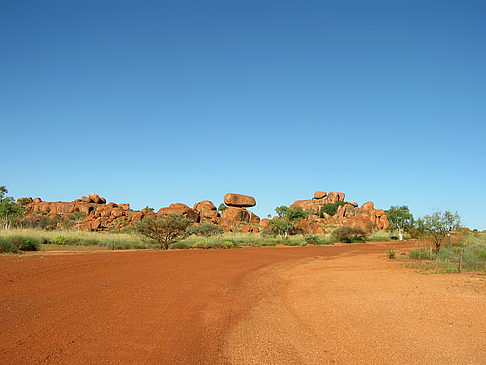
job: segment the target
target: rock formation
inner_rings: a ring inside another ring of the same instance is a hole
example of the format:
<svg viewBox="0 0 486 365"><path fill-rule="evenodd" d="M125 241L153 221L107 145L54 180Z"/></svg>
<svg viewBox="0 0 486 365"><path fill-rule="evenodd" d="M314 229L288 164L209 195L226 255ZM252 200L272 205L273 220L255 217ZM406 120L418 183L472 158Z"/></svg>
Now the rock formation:
<svg viewBox="0 0 486 365"><path fill-rule="evenodd" d="M357 203L353 202L345 202L345 194L340 192L331 192L315 191L313 199L301 200L296 201L289 207L294 208L299 207L311 213L308 218L300 221L296 226L307 233L323 233L335 227L344 225L357 226L367 231L387 229L389 227L389 223L385 213L382 209L374 209L374 202L366 202L359 209ZM336 213L331 217L323 211L321 215L321 208L327 204L332 204L337 205Z"/></svg>
<svg viewBox="0 0 486 365"><path fill-rule="evenodd" d="M192 207L182 203L175 203L159 209L156 213L146 208L139 211L132 211L128 203L109 203L97 194L92 193L70 202L45 202L38 198L23 198L18 200L25 206L25 213L24 220L33 222L38 221L46 217L51 220L51 228L62 227L84 230L100 231L123 230L132 227L134 223L147 216L151 216L178 213L193 221L195 225L206 223L217 224L226 231L257 232L269 229L269 219L261 219L247 208L257 205L254 197L239 194L229 193L224 196L224 201L227 207L220 215L215 205L211 201L205 200L198 202ZM300 200L295 201L290 207L294 208L299 207L309 212L309 216L297 223L297 227L302 229L306 233L326 233L336 227L345 225L358 226L367 231L385 229L389 227L389 223L385 213L382 209L375 209L373 202L366 202L360 208L356 202L345 202L345 193L317 191L312 199ZM320 210L327 204L333 205L336 213L331 216Z"/></svg>

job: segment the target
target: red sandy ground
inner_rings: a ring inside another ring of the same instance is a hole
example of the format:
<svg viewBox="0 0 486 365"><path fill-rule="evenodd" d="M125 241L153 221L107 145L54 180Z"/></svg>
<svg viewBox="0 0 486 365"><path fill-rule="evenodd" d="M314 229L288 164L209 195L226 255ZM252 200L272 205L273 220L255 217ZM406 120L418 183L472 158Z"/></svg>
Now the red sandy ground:
<svg viewBox="0 0 486 365"><path fill-rule="evenodd" d="M65 255L0 256L0 364L40 363L88 364L111 363L206 364L486 364L486 288L484 276L467 274L424 275L407 268L402 262L386 260L386 251L397 242L328 247L266 248L254 249L108 252Z"/></svg>

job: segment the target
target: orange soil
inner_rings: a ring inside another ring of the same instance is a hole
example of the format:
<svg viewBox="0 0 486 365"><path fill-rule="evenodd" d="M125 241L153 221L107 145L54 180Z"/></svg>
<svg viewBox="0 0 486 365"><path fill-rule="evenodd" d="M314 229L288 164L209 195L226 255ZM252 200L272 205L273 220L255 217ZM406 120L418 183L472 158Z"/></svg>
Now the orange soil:
<svg viewBox="0 0 486 365"><path fill-rule="evenodd" d="M385 260L385 252L397 242L334 247L274 248L227 250L136 251L115 253L99 252L66 255L0 256L0 362L10 364L47 362L72 364L81 363L233 364L377 364L381 363L418 364L486 364L486 292L484 279L466 274L456 275L423 275L406 268L400 262Z"/></svg>

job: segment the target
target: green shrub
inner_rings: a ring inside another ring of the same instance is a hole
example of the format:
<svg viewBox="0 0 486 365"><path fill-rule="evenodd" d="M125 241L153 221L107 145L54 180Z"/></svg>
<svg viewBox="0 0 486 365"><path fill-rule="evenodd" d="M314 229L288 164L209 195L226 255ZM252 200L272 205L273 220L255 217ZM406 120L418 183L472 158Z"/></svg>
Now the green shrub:
<svg viewBox="0 0 486 365"><path fill-rule="evenodd" d="M0 238L0 253L19 253L19 247L10 240L11 239L5 238Z"/></svg>
<svg viewBox="0 0 486 365"><path fill-rule="evenodd" d="M169 246L169 249L186 249L190 247L186 244L182 242L175 242Z"/></svg>
<svg viewBox="0 0 486 365"><path fill-rule="evenodd" d="M432 260L436 258L436 253L431 249L433 248L418 248L420 249L415 249L410 251L409 256L410 259L419 260Z"/></svg>
<svg viewBox="0 0 486 365"><path fill-rule="evenodd" d="M276 237L276 235L274 231L272 230L265 230L261 232L261 236L265 238L272 238Z"/></svg>
<svg viewBox="0 0 486 365"><path fill-rule="evenodd" d="M300 246L304 247L307 246L307 242L305 241L303 241L299 243L299 247Z"/></svg>
<svg viewBox="0 0 486 365"><path fill-rule="evenodd" d="M396 257L396 250L394 249L390 249L388 252L388 258L391 259L395 259Z"/></svg>
<svg viewBox="0 0 486 365"><path fill-rule="evenodd" d="M335 203L327 203L322 206L319 213L319 215L322 219L324 217L324 213L328 214L329 216L333 216L337 213L337 209L341 206L347 204L347 203L343 201L339 201Z"/></svg>
<svg viewBox="0 0 486 365"><path fill-rule="evenodd" d="M200 241L197 242L193 244L192 244L191 248L199 248L204 249L208 248L206 242Z"/></svg>
<svg viewBox="0 0 486 365"><path fill-rule="evenodd" d="M365 242L366 235L363 229L359 227L351 226L344 226L337 229L332 232L332 239L336 242L350 243L355 242Z"/></svg>
<svg viewBox="0 0 486 365"><path fill-rule="evenodd" d="M7 238L9 240L15 245L17 246L19 250L26 251L38 251L40 247L40 243L35 238L24 236L12 236Z"/></svg>
<svg viewBox="0 0 486 365"><path fill-rule="evenodd" d="M68 243L68 238L64 236L56 236L50 241L54 244L61 245L67 245Z"/></svg>
<svg viewBox="0 0 486 365"><path fill-rule="evenodd" d="M236 248L239 246L234 242L228 240L223 242L223 248L227 249Z"/></svg>
<svg viewBox="0 0 486 365"><path fill-rule="evenodd" d="M189 226L187 229L188 233L200 236L205 236L209 237L210 236L219 235L223 233L223 228L217 225L216 225L209 223L202 223L201 225L197 226Z"/></svg>
<svg viewBox="0 0 486 365"><path fill-rule="evenodd" d="M306 235L304 238L306 244L312 244L317 245L321 242L319 242L319 237L316 235Z"/></svg>

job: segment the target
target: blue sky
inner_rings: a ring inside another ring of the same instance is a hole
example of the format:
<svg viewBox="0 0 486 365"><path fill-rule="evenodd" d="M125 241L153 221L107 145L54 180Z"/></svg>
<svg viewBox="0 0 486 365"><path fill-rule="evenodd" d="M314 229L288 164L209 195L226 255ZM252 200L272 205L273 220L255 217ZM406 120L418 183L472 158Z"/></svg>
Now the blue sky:
<svg viewBox="0 0 486 365"><path fill-rule="evenodd" d="M0 120L2 133L0 182L14 196L39 196L48 201L69 201L94 191L114 202L129 202L137 210L147 205L157 208L179 201L191 205L206 198L219 204L227 192L250 194L258 199L254 211L264 217L277 206L312 197L314 190L346 192L349 201L374 201L377 207L407 204L417 217L441 209L457 210L468 227L486 229L485 159L486 105L486 1L211 1L16 1L0 2Z"/></svg>

